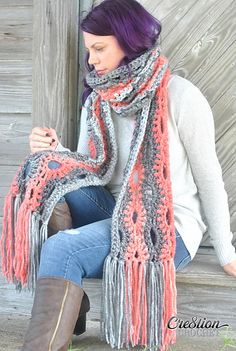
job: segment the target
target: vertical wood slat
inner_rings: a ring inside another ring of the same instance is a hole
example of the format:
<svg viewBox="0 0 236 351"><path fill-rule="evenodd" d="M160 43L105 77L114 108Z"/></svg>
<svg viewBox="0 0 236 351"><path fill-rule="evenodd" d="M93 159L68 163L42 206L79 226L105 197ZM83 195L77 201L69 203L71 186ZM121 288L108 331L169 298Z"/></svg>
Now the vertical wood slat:
<svg viewBox="0 0 236 351"><path fill-rule="evenodd" d="M44 0L40 1L34 0L33 44L33 103L32 110L33 126L54 127L63 144L71 149L75 149L76 122L77 111L78 79L78 22L79 4L78 0Z"/></svg>
<svg viewBox="0 0 236 351"><path fill-rule="evenodd" d="M79 30L79 61L78 88L78 96L77 107L78 105L77 111L78 109L77 118L77 124L78 128L76 138L78 141L78 136L79 124L82 102L81 98L83 90L83 77L84 77L86 73L85 68L85 49L84 44L83 35L81 30ZM93 4L93 0L86 0L86 2L82 0L80 1L79 2L79 23L80 25L83 18L84 18L91 8Z"/></svg>

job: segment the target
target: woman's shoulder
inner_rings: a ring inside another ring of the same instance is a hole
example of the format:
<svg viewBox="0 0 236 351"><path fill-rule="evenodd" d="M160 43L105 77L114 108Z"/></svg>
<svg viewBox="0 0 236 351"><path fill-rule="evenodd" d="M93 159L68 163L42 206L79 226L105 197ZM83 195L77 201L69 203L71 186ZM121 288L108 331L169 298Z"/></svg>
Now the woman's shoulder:
<svg viewBox="0 0 236 351"><path fill-rule="evenodd" d="M168 85L168 89L169 93L172 93L177 95L181 95L188 90L193 92L195 91L199 91L198 87L194 85L191 81L187 79L175 74L171 74L169 80Z"/></svg>
<svg viewBox="0 0 236 351"><path fill-rule="evenodd" d="M198 87L193 83L189 80L180 76L175 74L171 74L169 80L167 90L168 88L168 97L171 103L176 101L179 104L180 101L187 103L195 103L193 102L200 103L205 103L206 99Z"/></svg>
<svg viewBox="0 0 236 351"><path fill-rule="evenodd" d="M187 79L174 74L170 76L168 84L168 102L171 113L171 115L175 120L179 127L181 121L182 125L191 123L192 127L196 121L200 121L202 117L204 121L212 119L212 113L211 108L208 101L199 88ZM206 117L209 116L209 118Z"/></svg>

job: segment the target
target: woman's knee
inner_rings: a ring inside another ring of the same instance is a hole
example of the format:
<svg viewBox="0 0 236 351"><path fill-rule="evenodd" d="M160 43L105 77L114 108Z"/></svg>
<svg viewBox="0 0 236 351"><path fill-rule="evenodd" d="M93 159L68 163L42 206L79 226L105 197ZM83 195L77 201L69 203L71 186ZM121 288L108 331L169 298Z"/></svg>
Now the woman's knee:
<svg viewBox="0 0 236 351"><path fill-rule="evenodd" d="M43 243L42 247L42 251L41 254L45 253L46 252L50 251L56 248L58 241L58 234L59 233L55 234L47 238L47 240Z"/></svg>
<svg viewBox="0 0 236 351"><path fill-rule="evenodd" d="M80 285L82 274L81 269L78 258L78 255L75 255L75 251L73 248L73 243L71 246L71 241L72 237L70 235L66 235L62 232L58 232L58 233L47 239L44 243L42 247L41 253L40 264L38 275L39 277L52 276L61 277L65 279L69 279L74 281Z"/></svg>
<svg viewBox="0 0 236 351"><path fill-rule="evenodd" d="M70 249L69 240L70 239L65 236L61 235L61 232L59 232L50 237L43 243L41 253L41 261L44 260L58 263L62 262L62 260L70 254Z"/></svg>

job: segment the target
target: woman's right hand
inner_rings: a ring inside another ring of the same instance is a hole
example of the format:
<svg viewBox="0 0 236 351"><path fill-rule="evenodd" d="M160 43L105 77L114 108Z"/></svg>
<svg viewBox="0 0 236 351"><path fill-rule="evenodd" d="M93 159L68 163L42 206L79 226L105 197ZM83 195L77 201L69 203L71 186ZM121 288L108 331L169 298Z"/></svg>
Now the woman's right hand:
<svg viewBox="0 0 236 351"><path fill-rule="evenodd" d="M54 151L56 148L59 142L57 135L55 130L51 128L46 128L37 127L33 128L29 137L30 145L30 149L32 153L39 152L37 151L49 150Z"/></svg>

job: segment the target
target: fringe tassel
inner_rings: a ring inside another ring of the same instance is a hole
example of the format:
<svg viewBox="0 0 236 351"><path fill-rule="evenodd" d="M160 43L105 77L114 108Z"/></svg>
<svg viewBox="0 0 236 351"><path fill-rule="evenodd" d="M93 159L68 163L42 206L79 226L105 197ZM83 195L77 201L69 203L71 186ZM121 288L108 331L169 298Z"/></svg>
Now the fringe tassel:
<svg viewBox="0 0 236 351"><path fill-rule="evenodd" d="M29 238L29 266L28 279L27 284L28 290L34 291L35 289L37 277L38 269L39 269L40 255L41 250L43 241L45 228L43 224L40 229L40 221L38 215L34 213L35 214L32 214L30 219Z"/></svg>
<svg viewBox="0 0 236 351"><path fill-rule="evenodd" d="M13 262L14 273L15 277L22 285L22 286L26 285L27 281L28 274L29 252L29 234L31 218L31 210L23 203L19 209L17 216L16 226L15 231L15 254Z"/></svg>
<svg viewBox="0 0 236 351"><path fill-rule="evenodd" d="M103 310L101 310L101 336L103 340L107 340L111 345L111 347L116 347L121 348L123 344L123 340L125 333L126 329L124 321L125 319L125 293L124 286L125 280L124 265L124 261L119 260L110 256L108 256L104 263L103 274L103 287L102 302Z"/></svg>
<svg viewBox="0 0 236 351"><path fill-rule="evenodd" d="M163 294L164 296L163 287L163 267L161 263L157 262L150 262L148 265L149 270L147 280L148 302L148 341L147 343L150 348L154 350L159 350L162 343L162 337L163 333L162 326L163 304Z"/></svg>
<svg viewBox="0 0 236 351"><path fill-rule="evenodd" d="M163 261L165 289L164 290L164 299L163 322L163 347L170 344L174 344L176 341L176 331L168 328L168 321L169 321L171 317L176 316L177 312L176 302L177 298L177 294L175 278L175 270L174 259L170 259L170 260ZM165 350L165 348L162 349Z"/></svg>
<svg viewBox="0 0 236 351"><path fill-rule="evenodd" d="M22 201L21 200L21 195L19 194L17 194L15 198L14 205L14 228L16 228L17 216L17 214L21 205Z"/></svg>
<svg viewBox="0 0 236 351"><path fill-rule="evenodd" d="M139 345L145 346L152 350L164 351L169 344L175 342L175 331L168 329L167 325L170 318L176 314L176 310L175 269L172 260L163 263L159 262L126 262L121 259L115 258L109 255L104 263L102 304L101 321L101 331L102 339L111 345L112 348L116 347L120 349L125 346L127 348Z"/></svg>
<svg viewBox="0 0 236 351"><path fill-rule="evenodd" d="M14 256L14 209L15 197L9 192L5 198L3 224L1 240L0 244L1 246L2 269L2 272L6 277L9 282L13 282L14 276L13 262Z"/></svg>
<svg viewBox="0 0 236 351"><path fill-rule="evenodd" d="M40 226L40 222L38 214L32 214L29 208L28 208L22 203L20 194L15 195L9 192L5 198L4 209L4 216L1 240L0 240L2 268L2 272L9 282L14 283L18 291L21 291L23 286L27 285L28 289L34 291L36 282L39 265L40 254L43 242L47 239L47 223Z"/></svg>
<svg viewBox="0 0 236 351"><path fill-rule="evenodd" d="M138 345L141 336L141 344L146 346L147 342L147 335L146 331L147 319L147 307L146 284L145 280L146 274L146 268L145 263L135 261L126 263L126 305L128 308L127 315L129 318L127 325L128 326L128 340L130 340L132 346ZM135 306L139 306L138 310ZM141 325L144 327L141 329Z"/></svg>

